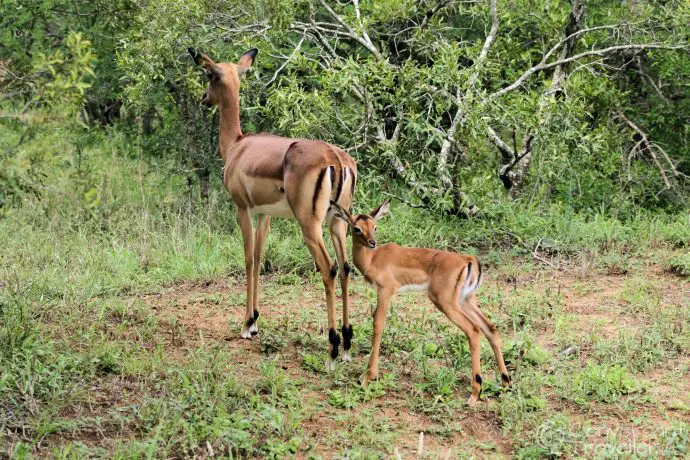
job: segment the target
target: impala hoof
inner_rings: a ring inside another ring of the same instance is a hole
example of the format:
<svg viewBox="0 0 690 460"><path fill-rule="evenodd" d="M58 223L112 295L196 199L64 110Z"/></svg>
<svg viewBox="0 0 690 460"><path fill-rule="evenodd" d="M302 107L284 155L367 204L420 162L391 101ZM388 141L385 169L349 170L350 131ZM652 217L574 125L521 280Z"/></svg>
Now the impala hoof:
<svg viewBox="0 0 690 460"><path fill-rule="evenodd" d="M478 396L472 395L471 395L467 401L467 405L471 407L473 407L477 405L479 401L479 400Z"/></svg>
<svg viewBox="0 0 690 460"><path fill-rule="evenodd" d="M255 321L255 323L251 325L248 329L251 335L253 336L258 334L259 333L259 329L257 324Z"/></svg>
<svg viewBox="0 0 690 460"><path fill-rule="evenodd" d="M344 362L348 362L352 361L352 358L350 354L349 350L347 351L343 351L342 356L342 361Z"/></svg>
<svg viewBox="0 0 690 460"><path fill-rule="evenodd" d="M336 360L334 359L329 359L325 361L325 366L326 372L334 372L336 369Z"/></svg>
<svg viewBox="0 0 690 460"><path fill-rule="evenodd" d="M241 334L241 337L244 339L252 339L253 334L252 333L249 327L248 329L243 330Z"/></svg>
<svg viewBox="0 0 690 460"><path fill-rule="evenodd" d="M368 377L368 372L364 372L358 379L360 384L362 388L366 390L369 384L370 380L369 375Z"/></svg>

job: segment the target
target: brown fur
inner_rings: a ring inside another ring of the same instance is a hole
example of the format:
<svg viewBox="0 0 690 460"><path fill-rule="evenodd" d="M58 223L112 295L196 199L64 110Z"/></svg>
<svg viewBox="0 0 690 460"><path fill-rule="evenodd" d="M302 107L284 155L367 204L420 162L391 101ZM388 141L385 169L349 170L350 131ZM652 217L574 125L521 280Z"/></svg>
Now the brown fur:
<svg viewBox="0 0 690 460"><path fill-rule="evenodd" d="M258 310L259 272L265 239L270 228L270 216L295 217L301 227L305 241L321 273L326 291L329 329L335 329L335 285L330 273L333 266L322 238L322 226L329 204L329 200L336 199L334 183L343 190L337 202L347 208L351 207L353 186L356 179L356 163L347 153L335 146L319 140L293 139L266 134L246 135L241 132L239 113L239 97L240 77L253 63L257 50L251 50L243 55L237 63L216 63L206 55L190 48L190 54L209 78L209 87L201 103L210 106L220 106L220 152L225 164L223 177L225 186L237 207L238 218L243 235L247 281L247 304L245 321L249 321ZM347 262L345 246L346 225L335 219L328 219L339 265L343 266ZM348 306L348 291L349 275L341 270L341 280L343 295L343 324L349 327ZM323 171L330 168L337 173L333 183L324 180L317 191L316 180ZM350 182L346 188L340 182L344 166L351 171ZM254 236L252 217L258 215L257 231ZM242 336L249 338L248 330Z"/></svg>
<svg viewBox="0 0 690 460"><path fill-rule="evenodd" d="M500 337L493 323L486 318L479 308L478 300L474 293L480 282L480 265L478 259L474 256L423 248L408 248L392 243L377 247L375 235L377 220L388 212L389 203L385 202L371 213L352 216L343 206L333 203L330 213L352 226L353 259L357 268L377 291L377 307L374 313L374 332L368 370L359 378L363 386L378 376L378 359L382 334L391 297L402 287L409 285L425 286L430 301L468 336L472 365L472 393L467 403L473 404L478 401L481 390L479 343L480 333L484 332L493 350L505 385L509 383L508 374L502 354ZM464 285L473 287L466 296L462 295Z"/></svg>

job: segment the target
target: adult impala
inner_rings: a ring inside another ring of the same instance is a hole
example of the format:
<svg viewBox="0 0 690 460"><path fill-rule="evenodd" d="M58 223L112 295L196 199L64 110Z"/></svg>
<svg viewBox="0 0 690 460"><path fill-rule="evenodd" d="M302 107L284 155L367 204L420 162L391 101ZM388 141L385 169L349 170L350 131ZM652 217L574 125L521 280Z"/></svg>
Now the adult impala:
<svg viewBox="0 0 690 460"><path fill-rule="evenodd" d="M508 385L510 380L501 349L501 340L496 327L480 310L475 292L481 282L481 267L476 257L426 248L407 248L391 243L378 247L375 236L377 220L388 212L390 204L386 201L369 214L351 215L345 208L334 202L329 213L347 223L352 229L353 259L356 267L377 291L377 307L374 313L374 329L370 359L367 371L360 378L363 387L378 376L378 358L383 330L391 297L397 292L419 290L426 291L433 304L468 336L471 359L472 373L472 392L467 403L472 405L478 401L481 391L482 379L480 373L480 332L484 333L492 347L504 386Z"/></svg>
<svg viewBox="0 0 690 460"><path fill-rule="evenodd" d="M353 333L348 314L348 290L350 266L347 261L346 242L347 224L330 216L328 222L338 264L333 264L323 241L322 228L331 200L348 210L351 205L357 177L356 163L348 154L334 145L318 140L296 139L264 134L243 134L240 125L239 77L251 67L259 50L252 49L242 55L237 63L217 63L202 52L189 48L189 52L197 65L201 66L209 81L208 89L201 102L208 107L220 106L220 154L224 162L224 185L237 206L237 215L243 238L247 284L247 298L243 338L251 339L258 331L259 276L263 249L272 216L295 218L300 225L305 242L321 274L325 288L328 318L330 359L326 363L329 370L334 370L340 339L336 330L335 307L335 280L339 264L342 268L340 276L343 306L343 320L342 329L344 344L343 360L350 360L349 350ZM252 215L258 215L256 234L253 229Z"/></svg>

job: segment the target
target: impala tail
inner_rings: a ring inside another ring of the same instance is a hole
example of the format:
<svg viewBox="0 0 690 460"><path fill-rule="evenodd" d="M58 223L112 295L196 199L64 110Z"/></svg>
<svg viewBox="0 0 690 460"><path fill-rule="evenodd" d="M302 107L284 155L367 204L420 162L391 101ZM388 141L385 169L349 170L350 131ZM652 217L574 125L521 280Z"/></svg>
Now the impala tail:
<svg viewBox="0 0 690 460"><path fill-rule="evenodd" d="M481 265L477 259L473 258L476 263L476 268L474 267L472 262L468 262L466 269L461 273L459 281L464 279L460 295L461 301L465 300L477 290L481 282L482 273L481 272Z"/></svg>

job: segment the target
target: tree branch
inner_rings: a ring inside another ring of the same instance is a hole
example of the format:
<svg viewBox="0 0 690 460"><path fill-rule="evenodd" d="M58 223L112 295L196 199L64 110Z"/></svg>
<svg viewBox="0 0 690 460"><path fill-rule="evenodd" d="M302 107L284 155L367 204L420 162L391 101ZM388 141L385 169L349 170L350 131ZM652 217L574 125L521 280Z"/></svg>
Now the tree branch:
<svg viewBox="0 0 690 460"><path fill-rule="evenodd" d="M269 86L274 83L279 75L288 64L300 50L303 43L306 37L306 31L304 31L302 36L300 40L291 53L283 63L274 73L271 79L267 83L263 85L262 90L263 91Z"/></svg>
<svg viewBox="0 0 690 460"><path fill-rule="evenodd" d="M663 49L669 50L684 49L689 48L685 45L674 45L659 43L651 43L647 44L634 44L618 45L596 50L591 50L563 59L548 63L543 60L538 64L528 69L516 80L511 84L487 96L486 101L491 101L516 89L522 85L522 83L535 73L540 71L545 70L590 56L606 56L617 51L630 50Z"/></svg>
<svg viewBox="0 0 690 460"><path fill-rule="evenodd" d="M352 27L346 22L327 4L325 0L320 0L321 5L327 10L329 14L335 21L339 23L346 32L333 30L324 30L331 32L350 37L358 42L374 55L377 58L382 60L384 58L371 41L363 26L362 27L363 35L358 35ZM359 17L359 6L357 2L355 6L357 16Z"/></svg>
<svg viewBox="0 0 690 460"><path fill-rule="evenodd" d="M672 161L663 149L654 143L650 141L646 133L636 124L631 120L622 112L618 111L615 116L619 118L633 130L640 139L630 150L630 158L636 153L642 154L647 151L661 174L667 189L672 189L672 184L662 163L659 158L659 154L661 154L670 167L671 171L674 176L680 175Z"/></svg>

